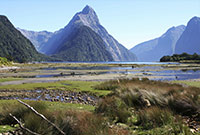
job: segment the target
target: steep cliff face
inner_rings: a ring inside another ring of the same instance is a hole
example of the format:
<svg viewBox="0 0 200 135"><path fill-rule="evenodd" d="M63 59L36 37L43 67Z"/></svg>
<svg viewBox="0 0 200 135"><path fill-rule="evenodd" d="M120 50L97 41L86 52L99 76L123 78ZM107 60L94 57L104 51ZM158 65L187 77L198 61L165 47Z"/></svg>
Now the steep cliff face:
<svg viewBox="0 0 200 135"><path fill-rule="evenodd" d="M46 60L47 57L46 56L39 53L36 50L32 43L16 29L8 19L6 16L4 16L0 15L0 57L5 57L16 62L28 62L35 61Z"/></svg>
<svg viewBox="0 0 200 135"><path fill-rule="evenodd" d="M166 55L171 55L175 53L175 46L177 41L180 37L185 29L185 26L183 25L179 25L181 26L173 27L167 30L168 31L161 36L161 37L151 40L147 41L137 45L131 49L129 50L132 51L137 57L139 62L140 61L159 61L161 57L165 56Z"/></svg>
<svg viewBox="0 0 200 135"><path fill-rule="evenodd" d="M75 29L68 39L65 41L63 41L63 44L58 48L53 56L54 57L65 60L66 61L80 61L84 62L105 61L113 61L113 59L111 55L106 49L103 41L101 38L101 37L88 27L86 26L82 26L79 28Z"/></svg>
<svg viewBox="0 0 200 135"><path fill-rule="evenodd" d="M110 35L106 30L100 23L98 18L95 12L91 7L87 6L82 10L82 11L76 14L75 15L66 27L56 32L41 49L41 53L42 52L49 55L55 54L56 51L63 42L63 41L67 39L73 31L73 30L82 26L86 26L90 28L95 32L102 38L107 51L111 54L115 62L116 61L136 61L136 56L128 50Z"/></svg>
<svg viewBox="0 0 200 135"><path fill-rule="evenodd" d="M40 48L44 45L45 45L48 40L53 34L52 32L44 31L38 31L40 32L26 30L24 29L17 28L23 35L31 41L34 46L35 46L36 50L40 52Z"/></svg>
<svg viewBox="0 0 200 135"><path fill-rule="evenodd" d="M191 54L197 53L200 54L200 18L198 17L193 17L188 23L186 28L185 30L179 39L176 44L175 52L176 54L180 54L184 52Z"/></svg>

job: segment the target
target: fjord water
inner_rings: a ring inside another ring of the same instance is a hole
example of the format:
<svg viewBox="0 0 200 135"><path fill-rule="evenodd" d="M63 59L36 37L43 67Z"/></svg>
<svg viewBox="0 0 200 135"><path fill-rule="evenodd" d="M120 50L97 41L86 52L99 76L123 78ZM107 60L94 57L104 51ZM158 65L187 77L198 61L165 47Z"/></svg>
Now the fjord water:
<svg viewBox="0 0 200 135"><path fill-rule="evenodd" d="M81 63L81 64L85 63L89 64L87 63L92 64L131 64L146 65L153 65L168 64L179 64L181 63L169 62L120 62L122 61L118 62L120 61L108 62L70 62L64 61L66 62L41 62L44 63L66 63L70 64L77 63Z"/></svg>
<svg viewBox="0 0 200 135"><path fill-rule="evenodd" d="M53 62L56 63L64 63L71 64L76 63L85 64L83 63L91 64L90 66L84 66L76 67L78 66L66 67L65 66L59 67L50 67L42 69L44 70L59 70L57 69L66 70L74 70L72 71L88 70L88 71L92 70L97 72L97 74L121 74L126 75L131 74L135 75L137 74L139 78L142 77L150 77L151 80L158 80L163 81L168 80L179 80L196 79L200 78L200 69L193 69L193 70L185 68L183 69L169 69L164 66L165 65L180 65L180 63L168 62ZM53 74L51 75L39 75L35 77L38 78L53 77L66 76L70 76L70 74L62 75L58 74L58 75ZM106 66L92 66L92 64L107 64ZM144 65L141 67L137 67L131 66L135 64L140 65ZM83 74L75 74L78 75L85 75ZM109 64L113 64L110 67ZM100 70L104 70L105 71L100 71ZM87 73L90 74L90 72ZM154 77L151 76L156 76Z"/></svg>

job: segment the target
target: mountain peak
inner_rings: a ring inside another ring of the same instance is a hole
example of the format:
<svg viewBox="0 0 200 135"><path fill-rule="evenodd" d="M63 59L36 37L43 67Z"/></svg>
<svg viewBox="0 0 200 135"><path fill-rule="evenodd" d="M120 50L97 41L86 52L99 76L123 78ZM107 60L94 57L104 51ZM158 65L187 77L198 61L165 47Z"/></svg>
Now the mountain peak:
<svg viewBox="0 0 200 135"><path fill-rule="evenodd" d="M87 26L89 27L93 27L97 24L100 24L99 21L98 17L95 11L94 10L94 9L87 5L82 11L77 13L73 18L70 23L70 24L74 25L72 24L77 24L82 23L82 24Z"/></svg>
<svg viewBox="0 0 200 135"><path fill-rule="evenodd" d="M3 15L0 15L0 21L9 21L7 17Z"/></svg>
<svg viewBox="0 0 200 135"><path fill-rule="evenodd" d="M200 45L200 41L199 37L200 33L200 18L196 16L192 18L191 18L187 25L185 30L179 39L176 44L175 53L180 54L184 52L191 54L196 53L200 54L199 45Z"/></svg>
<svg viewBox="0 0 200 135"><path fill-rule="evenodd" d="M185 31L185 26L184 25L180 25L178 26L174 27L176 26L174 26L168 29L161 37L165 37L167 35L171 35L172 36L176 35L180 36L179 32L180 33L183 33L184 29Z"/></svg>
<svg viewBox="0 0 200 135"><path fill-rule="evenodd" d="M200 22L200 18L196 16L195 16L191 19L190 20L188 23L188 25L193 25L198 24L198 26Z"/></svg>
<svg viewBox="0 0 200 135"><path fill-rule="evenodd" d="M86 5L84 9L82 11L83 14L87 14L91 12L95 12L93 8L88 5Z"/></svg>
<svg viewBox="0 0 200 135"><path fill-rule="evenodd" d="M122 45L108 33L106 29L100 24L98 17L95 11L88 5L84 7L83 10L75 14L72 19L65 28L58 31L47 43L41 50L43 52L50 55L53 54L57 53L56 52L55 50L60 49L58 48L62 45L63 45L65 39L65 41L69 40L69 37L70 39L73 32L74 34L74 30L78 29L83 26L87 26L88 27L97 34L98 34L103 41L103 43L101 44L105 45L107 51L108 51L111 53L112 57L115 61L136 61L136 56L132 53L130 52ZM92 41L94 41L97 39L95 38L93 39L96 39ZM87 40L82 40L85 41Z"/></svg>
<svg viewBox="0 0 200 135"><path fill-rule="evenodd" d="M195 16L190 20L196 21L200 21L200 17Z"/></svg>

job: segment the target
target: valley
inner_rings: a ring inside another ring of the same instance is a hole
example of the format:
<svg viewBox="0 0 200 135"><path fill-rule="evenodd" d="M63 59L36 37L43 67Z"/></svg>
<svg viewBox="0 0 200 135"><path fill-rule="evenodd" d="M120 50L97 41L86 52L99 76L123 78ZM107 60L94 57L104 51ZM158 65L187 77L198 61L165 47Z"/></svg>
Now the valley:
<svg viewBox="0 0 200 135"><path fill-rule="evenodd" d="M84 1L79 4L73 1L46 2L36 1L29 2L13 1L8 2L1 0L0 12L5 14L0 16L0 135L200 135L200 57L199 53L200 37L200 18L195 15L200 15L196 12L199 8L195 8L194 1L176 2L178 1L157 2L131 1L123 3L119 1L114 4L110 1L103 4L99 1L89 2L95 7L96 11ZM129 42L139 43L134 46L128 46ZM14 8L8 5L16 5Z"/></svg>

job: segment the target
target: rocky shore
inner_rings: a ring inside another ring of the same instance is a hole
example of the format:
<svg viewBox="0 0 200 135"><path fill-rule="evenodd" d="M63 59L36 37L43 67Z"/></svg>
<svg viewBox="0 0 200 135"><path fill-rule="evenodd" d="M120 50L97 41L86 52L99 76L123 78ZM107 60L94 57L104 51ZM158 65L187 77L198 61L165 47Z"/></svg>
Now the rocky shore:
<svg viewBox="0 0 200 135"><path fill-rule="evenodd" d="M74 103L90 105L94 106L97 104L98 98L97 96L91 95L85 92L78 92L59 90L2 90L0 94L0 100L16 99L31 100L37 100L57 102Z"/></svg>

